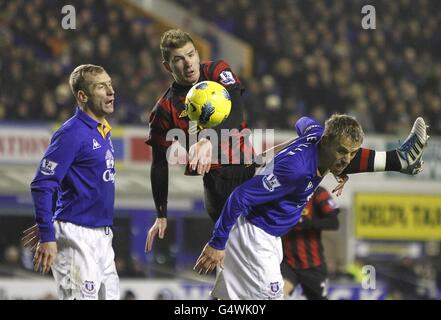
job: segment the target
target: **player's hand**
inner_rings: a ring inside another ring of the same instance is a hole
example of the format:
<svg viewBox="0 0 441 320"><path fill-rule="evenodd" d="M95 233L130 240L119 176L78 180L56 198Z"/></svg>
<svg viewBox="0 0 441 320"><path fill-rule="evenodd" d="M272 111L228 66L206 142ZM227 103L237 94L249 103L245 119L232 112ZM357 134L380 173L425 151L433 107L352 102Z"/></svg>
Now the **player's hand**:
<svg viewBox="0 0 441 320"><path fill-rule="evenodd" d="M216 268L217 265L220 265L222 269L223 267L225 252L224 250L219 250L215 249L208 244L206 244L193 269L200 274L204 273L207 274Z"/></svg>
<svg viewBox="0 0 441 320"><path fill-rule="evenodd" d="M349 179L348 175L344 174L343 175L335 176L334 174L335 179L337 180L338 184L332 191L332 193L338 192L336 194L337 198L338 197L342 194L343 190L343 188L345 184Z"/></svg>
<svg viewBox="0 0 441 320"><path fill-rule="evenodd" d="M21 243L24 248L27 248L34 252L39 242L39 232L38 225L36 224L31 227L23 231L23 236L21 239Z"/></svg>
<svg viewBox="0 0 441 320"><path fill-rule="evenodd" d="M202 138L196 143L191 146L189 150L189 164L191 170L197 170L198 174L208 173L210 169L211 165L212 157L212 145L209 139Z"/></svg>
<svg viewBox="0 0 441 320"><path fill-rule="evenodd" d="M34 270L38 272L47 273L50 269L55 260L57 253L57 246L56 242L47 242L43 243L39 243L36 248L34 257L33 261L34 265Z"/></svg>
<svg viewBox="0 0 441 320"><path fill-rule="evenodd" d="M159 232L159 238L163 240L167 226L167 218L156 218L154 225L149 229L145 246L145 252L148 252L152 250L154 240L156 236Z"/></svg>

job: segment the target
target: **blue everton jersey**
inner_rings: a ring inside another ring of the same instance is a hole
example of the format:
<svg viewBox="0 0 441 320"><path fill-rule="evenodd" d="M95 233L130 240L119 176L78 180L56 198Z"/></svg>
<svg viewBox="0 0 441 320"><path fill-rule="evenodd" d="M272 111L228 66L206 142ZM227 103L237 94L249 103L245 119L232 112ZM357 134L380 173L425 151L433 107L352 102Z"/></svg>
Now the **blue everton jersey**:
<svg viewBox="0 0 441 320"><path fill-rule="evenodd" d="M93 227L111 226L113 221L115 186L115 171L114 152L110 136L110 127L107 122L100 124L78 108L76 114L65 123L53 136L50 144L41 162L34 179L31 184L31 190L36 212L36 221L39 226L41 242L55 241L55 234L53 224L54 219L70 222L80 226ZM56 192L58 197L55 213L53 213L53 196Z"/></svg>
<svg viewBox="0 0 441 320"><path fill-rule="evenodd" d="M248 221L274 236L280 236L288 232L299 221L303 208L323 178L318 172L318 143L323 133L323 127L312 119L303 116L296 124L298 138L275 156L271 163L267 164L263 170L251 179L236 188L227 201L220 217L215 226L214 232L209 244L213 247L220 250L224 249L231 229L240 215L244 215Z"/></svg>

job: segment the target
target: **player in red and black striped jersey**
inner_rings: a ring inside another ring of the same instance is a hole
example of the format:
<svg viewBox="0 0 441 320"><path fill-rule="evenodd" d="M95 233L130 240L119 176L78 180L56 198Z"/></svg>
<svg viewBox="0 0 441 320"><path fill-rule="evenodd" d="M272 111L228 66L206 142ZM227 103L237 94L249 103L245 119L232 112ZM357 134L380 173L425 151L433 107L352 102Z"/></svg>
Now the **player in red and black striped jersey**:
<svg viewBox="0 0 441 320"><path fill-rule="evenodd" d="M324 188L319 186L303 210L300 222L288 233L282 237L284 257L281 266L281 271L284 278L285 284L284 290L285 296L289 296L292 292L297 284L301 285L306 299L315 300L327 299L327 271L321 238L321 234L323 230L336 230L339 226L339 222L337 217L339 210L330 193Z"/></svg>
<svg viewBox="0 0 441 320"><path fill-rule="evenodd" d="M219 216L226 200L234 188L254 175L255 167L251 164L253 153L252 148L244 137L245 127L242 96L244 89L239 78L235 75L228 64L224 61L212 61L201 63L192 39L188 33L174 29L164 33L161 39L161 50L164 68L173 75L174 81L170 87L154 106L149 119L150 131L146 143L152 147L153 159L151 169L151 180L153 197L157 211L157 218L147 237L146 250L151 251L154 237L159 233L159 238L163 238L167 224L168 168L166 152L172 141L166 141L167 132L172 129L182 129L188 137L189 127L189 119L184 112L185 108L184 102L187 93L194 84L206 80L215 81L223 85L229 92L232 102L231 112L227 119L215 129L218 133L222 129L237 129L235 133L243 137L239 139L232 139L231 143L223 144L220 140L218 145L212 148L218 148L218 157L228 159L227 164L218 162L214 164L200 162L191 168L187 164L186 175L205 173L203 177L205 198L205 206L214 223ZM204 150L210 142L206 139L201 139L193 146L185 146L187 150L194 147Z"/></svg>
<svg viewBox="0 0 441 320"><path fill-rule="evenodd" d="M214 223L218 219L224 204L234 188L253 176L255 171L255 166L250 164L253 158L253 150L244 132L247 132L244 119L242 94L244 89L239 79L233 72L226 62L220 61L201 63L193 41L189 34L180 30L174 29L165 32L162 36L160 45L164 67L174 77L174 82L154 107L149 118L150 131L146 143L152 147L151 183L153 196L157 212L157 218L154 224L149 230L146 243L146 250L150 252L155 237L163 238L167 224L168 172L167 149L173 142L165 140L170 129L180 129L188 136L189 120L184 111L185 107L184 103L186 95L192 86L200 81L209 80L221 83L229 92L232 102L231 112L227 119L215 129L218 133L221 129L237 129L236 134L241 137L225 144L220 140L218 145L212 147L210 141L206 139L200 139L192 146L185 145L191 156L193 150L201 157L187 165L186 174L204 173L203 179L204 187L205 206ZM400 158L397 150L385 152L378 152L366 149L360 149L343 174L377 171L404 171L411 167L412 172L405 172L413 175L420 164L423 146L416 153L416 160L412 161L412 166L407 166L405 161ZM217 148L219 157L227 159L227 164L219 165L219 161L214 165L203 155L211 153L211 148ZM346 181L343 177L336 189L340 191ZM426 140L420 139L425 147ZM283 147L276 148L275 154Z"/></svg>

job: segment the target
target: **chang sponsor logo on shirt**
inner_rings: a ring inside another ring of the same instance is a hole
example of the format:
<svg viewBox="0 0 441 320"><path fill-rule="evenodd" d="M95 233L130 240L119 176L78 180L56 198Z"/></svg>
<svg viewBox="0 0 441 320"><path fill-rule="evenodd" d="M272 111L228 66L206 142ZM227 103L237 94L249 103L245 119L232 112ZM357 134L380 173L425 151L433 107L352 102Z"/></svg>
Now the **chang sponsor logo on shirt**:
<svg viewBox="0 0 441 320"><path fill-rule="evenodd" d="M58 163L51 161L47 159L43 159L41 162L40 171L43 175L53 175L55 174L55 170L58 165Z"/></svg>
<svg viewBox="0 0 441 320"><path fill-rule="evenodd" d="M109 150L107 150L105 158L107 170L105 171L104 172L102 177L105 182L110 182L115 183L115 176L116 174L114 168L114 158L112 152Z"/></svg>

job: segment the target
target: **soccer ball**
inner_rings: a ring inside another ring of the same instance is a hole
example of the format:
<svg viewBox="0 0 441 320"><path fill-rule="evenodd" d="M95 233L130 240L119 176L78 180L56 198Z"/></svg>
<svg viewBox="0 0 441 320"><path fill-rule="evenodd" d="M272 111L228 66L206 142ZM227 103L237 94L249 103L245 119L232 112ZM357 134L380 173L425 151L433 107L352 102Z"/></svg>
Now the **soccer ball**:
<svg viewBox="0 0 441 320"><path fill-rule="evenodd" d="M204 128L214 128L220 124L229 116L231 109L231 99L227 90L219 83L212 81L203 81L194 85L187 94L185 99L186 113L191 121L197 121L199 127Z"/></svg>

